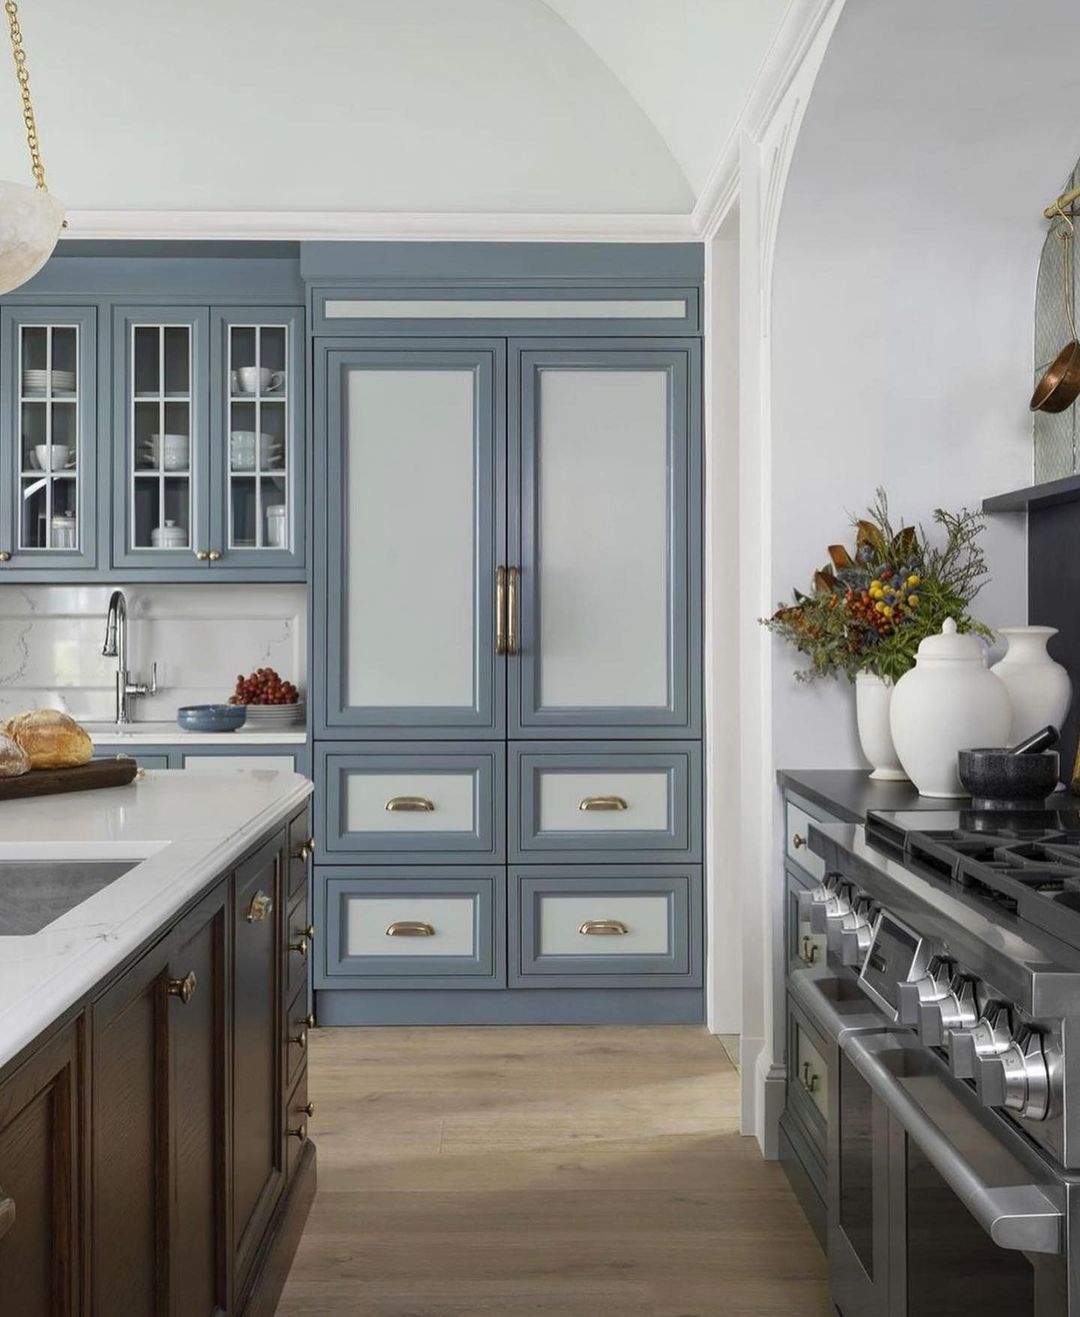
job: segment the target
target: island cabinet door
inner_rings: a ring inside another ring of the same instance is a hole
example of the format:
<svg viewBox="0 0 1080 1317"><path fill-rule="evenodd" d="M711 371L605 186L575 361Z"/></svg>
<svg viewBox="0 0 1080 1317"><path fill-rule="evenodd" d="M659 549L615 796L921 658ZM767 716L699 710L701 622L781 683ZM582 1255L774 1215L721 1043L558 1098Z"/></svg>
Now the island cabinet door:
<svg viewBox="0 0 1080 1317"><path fill-rule="evenodd" d="M520 504L511 500L511 543L516 545L510 604L509 736L606 737L697 736L700 729L700 478L699 359L696 343L629 341L513 344L510 413L510 488L520 490Z"/></svg>
<svg viewBox="0 0 1080 1317"><path fill-rule="evenodd" d="M73 1026L56 1037L0 1086L0 1312L20 1317L73 1317L78 1310L81 1265L77 1229L81 1155L79 1105L79 1053L77 1028Z"/></svg>
<svg viewBox="0 0 1080 1317"><path fill-rule="evenodd" d="M282 1095L283 1085L282 930L284 926L284 834L262 847L236 870L233 881L233 982L232 1211L237 1295L241 1296L256 1250L284 1183Z"/></svg>
<svg viewBox="0 0 1080 1317"><path fill-rule="evenodd" d="M505 662L496 658L497 569L503 564L504 347L501 342L386 343L370 348L344 347L331 340L325 348L316 427L326 431L328 443L317 446L319 470L317 544L327 588L317 593L317 628L326 635L327 655L324 696L319 702L320 734L371 738L498 737L503 731Z"/></svg>

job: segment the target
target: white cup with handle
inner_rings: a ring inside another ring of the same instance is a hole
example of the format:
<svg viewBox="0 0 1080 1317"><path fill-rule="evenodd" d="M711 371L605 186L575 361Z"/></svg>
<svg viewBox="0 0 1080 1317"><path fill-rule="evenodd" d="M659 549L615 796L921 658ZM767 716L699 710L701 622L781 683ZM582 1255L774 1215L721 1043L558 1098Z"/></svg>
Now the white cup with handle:
<svg viewBox="0 0 1080 1317"><path fill-rule="evenodd" d="M234 372L236 391L247 394L262 394L283 389L286 377L284 371L274 371L264 367L245 366L237 368Z"/></svg>

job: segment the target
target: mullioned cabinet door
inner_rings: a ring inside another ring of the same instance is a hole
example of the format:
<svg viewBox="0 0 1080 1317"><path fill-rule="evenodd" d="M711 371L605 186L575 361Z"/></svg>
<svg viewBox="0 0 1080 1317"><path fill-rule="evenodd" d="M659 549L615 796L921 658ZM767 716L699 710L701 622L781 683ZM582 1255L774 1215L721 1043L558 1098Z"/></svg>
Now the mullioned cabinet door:
<svg viewBox="0 0 1080 1317"><path fill-rule="evenodd" d="M700 586L701 520L699 345L685 340L547 342L511 343L510 490L520 490L520 502L511 498L510 540L519 553L518 655L510 661L509 730L510 737L693 737L700 734Z"/></svg>
<svg viewBox="0 0 1080 1317"><path fill-rule="evenodd" d="M317 445L316 506L326 510L316 521L316 553L326 589L316 591L316 635L325 636L327 660L317 712L319 735L375 739L498 737L504 732L505 662L496 656L496 567L502 565L505 539L505 348L502 341L384 341L366 348L341 340L324 340L320 347L315 433L326 433L328 443Z"/></svg>

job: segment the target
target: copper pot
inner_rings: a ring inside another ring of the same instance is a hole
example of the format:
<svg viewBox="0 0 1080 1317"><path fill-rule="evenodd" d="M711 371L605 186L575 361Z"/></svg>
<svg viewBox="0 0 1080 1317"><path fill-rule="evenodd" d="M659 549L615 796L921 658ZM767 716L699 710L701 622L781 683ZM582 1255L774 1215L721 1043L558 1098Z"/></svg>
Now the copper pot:
<svg viewBox="0 0 1080 1317"><path fill-rule="evenodd" d="M1074 226L1070 217L1061 207L1059 202L1057 209L1065 225L1061 232L1063 259L1063 291L1066 315L1072 338L1058 354L1039 380L1030 401L1030 410L1052 413L1059 413L1070 407L1080 394L1080 345L1078 341L1073 305L1071 249Z"/></svg>

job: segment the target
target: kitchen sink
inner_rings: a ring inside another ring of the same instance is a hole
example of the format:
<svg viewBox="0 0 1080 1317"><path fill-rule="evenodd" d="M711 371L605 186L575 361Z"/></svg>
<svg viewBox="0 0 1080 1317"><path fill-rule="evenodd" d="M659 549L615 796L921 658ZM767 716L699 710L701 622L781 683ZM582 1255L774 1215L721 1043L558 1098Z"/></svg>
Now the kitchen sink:
<svg viewBox="0 0 1080 1317"><path fill-rule="evenodd" d="M128 872L141 862L140 857L123 860L60 860L54 859L0 862L0 936L33 935Z"/></svg>

